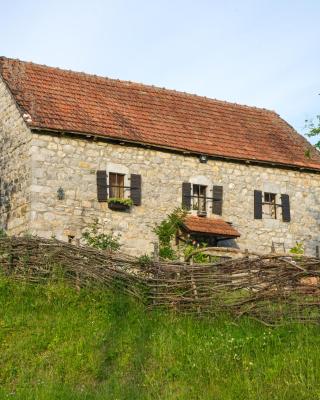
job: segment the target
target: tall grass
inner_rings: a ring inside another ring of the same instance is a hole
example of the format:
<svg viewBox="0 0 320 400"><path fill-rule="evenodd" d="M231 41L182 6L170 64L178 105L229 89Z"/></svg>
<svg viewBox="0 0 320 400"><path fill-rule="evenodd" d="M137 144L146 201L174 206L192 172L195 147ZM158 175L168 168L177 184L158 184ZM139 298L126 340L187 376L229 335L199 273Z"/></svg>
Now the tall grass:
<svg viewBox="0 0 320 400"><path fill-rule="evenodd" d="M157 399L161 400L184 399L188 400L197 399L286 399L291 400L320 399L320 335L318 326L289 325L275 328L268 328L258 323L244 318L237 322L222 316L218 319L199 319L160 312L149 312L129 298L96 289L76 291L61 283L49 283L45 286L15 283L0 277L0 399L105 399Z"/></svg>

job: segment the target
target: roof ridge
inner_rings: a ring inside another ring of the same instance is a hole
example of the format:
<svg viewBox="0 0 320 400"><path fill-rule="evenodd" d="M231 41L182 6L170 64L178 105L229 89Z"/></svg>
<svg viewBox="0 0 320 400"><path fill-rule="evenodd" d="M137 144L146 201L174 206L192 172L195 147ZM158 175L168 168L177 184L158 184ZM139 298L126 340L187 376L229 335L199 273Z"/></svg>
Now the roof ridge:
<svg viewBox="0 0 320 400"><path fill-rule="evenodd" d="M196 98L200 100L218 103L246 109L252 109L264 112L271 113L278 115L275 111L262 107L251 106L228 101L187 92L181 90L171 89L164 87L155 86L155 85L132 81L128 80L124 80L116 78L111 78L104 76L93 74L81 71L77 71L58 67L49 66L45 64L33 63L35 62L21 60L17 58L11 58L3 56L0 56L0 62L7 60L13 62L15 62L32 65L38 67L59 71L59 72L72 74L100 80L109 81L116 83L120 83L129 84L133 86L154 90L154 91L169 92L182 96Z"/></svg>

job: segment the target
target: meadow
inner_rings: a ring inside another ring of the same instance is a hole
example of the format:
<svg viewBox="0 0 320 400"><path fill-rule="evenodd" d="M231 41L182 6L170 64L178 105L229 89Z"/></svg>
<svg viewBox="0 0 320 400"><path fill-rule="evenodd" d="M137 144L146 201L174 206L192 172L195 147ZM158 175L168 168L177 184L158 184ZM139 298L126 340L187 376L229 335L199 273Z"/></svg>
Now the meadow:
<svg viewBox="0 0 320 400"><path fill-rule="evenodd" d="M84 399L177 400L286 399L291 400L320 399L320 326L288 323L277 327L270 327L244 317L237 320L225 315L215 318L203 318L189 317L162 311L149 311L129 297L101 289L82 289L78 291L61 282L49 282L44 285L34 285L21 282L17 283L3 276L0 280L0 399L51 399Z"/></svg>

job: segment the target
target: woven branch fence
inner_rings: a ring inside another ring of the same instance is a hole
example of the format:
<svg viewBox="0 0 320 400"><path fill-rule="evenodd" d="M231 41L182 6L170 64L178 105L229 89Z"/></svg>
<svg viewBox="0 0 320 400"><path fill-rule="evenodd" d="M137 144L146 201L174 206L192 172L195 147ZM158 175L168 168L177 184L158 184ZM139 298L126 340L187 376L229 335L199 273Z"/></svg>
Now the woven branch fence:
<svg viewBox="0 0 320 400"><path fill-rule="evenodd" d="M62 278L78 288L86 286L102 286L126 293L144 302L147 307L170 309L180 313L203 315L217 315L221 313L228 313L236 317L247 315L268 324L274 324L287 321L320 323L320 260L312 257L273 254L261 255L250 253L238 258L220 262L199 265L185 262L152 262L142 266L137 258L120 253L110 253L86 247L81 247L54 240L20 237L18 238L0 238L0 267L3 273L15 279L38 283Z"/></svg>

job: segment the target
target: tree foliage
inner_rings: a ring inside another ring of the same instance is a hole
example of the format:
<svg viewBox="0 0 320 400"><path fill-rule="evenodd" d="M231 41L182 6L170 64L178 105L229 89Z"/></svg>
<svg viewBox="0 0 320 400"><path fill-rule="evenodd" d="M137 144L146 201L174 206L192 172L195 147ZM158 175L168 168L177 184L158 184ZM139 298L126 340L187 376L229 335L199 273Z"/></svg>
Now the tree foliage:
<svg viewBox="0 0 320 400"><path fill-rule="evenodd" d="M308 130L309 130L307 134L306 135L311 138L312 137L316 137L320 136L320 115L317 115L316 120L317 121L306 121ZM320 141L319 139L315 145L316 148L320 149Z"/></svg>

